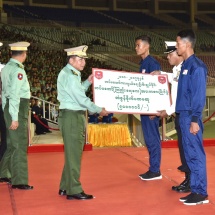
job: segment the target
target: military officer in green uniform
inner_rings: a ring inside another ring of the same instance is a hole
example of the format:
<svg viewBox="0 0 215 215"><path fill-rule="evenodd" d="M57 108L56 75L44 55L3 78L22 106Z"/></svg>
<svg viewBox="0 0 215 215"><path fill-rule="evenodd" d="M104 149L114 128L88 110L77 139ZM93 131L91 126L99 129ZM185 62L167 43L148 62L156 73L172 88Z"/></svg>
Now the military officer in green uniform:
<svg viewBox="0 0 215 215"><path fill-rule="evenodd" d="M59 195L67 195L67 200L74 199L83 200L88 199L92 199L93 195L86 194L83 190L80 181L79 182L80 174L81 160L83 148L85 140L85 116L86 110L92 113L98 113L102 116L108 115L108 112L103 108L97 106L87 97L85 93L88 88L91 84L93 79L93 75L90 75L87 80L81 83L81 72L84 68L86 64L85 60L87 57L86 51L89 46L83 45L75 48L65 49L67 53L67 64L60 72L58 77L57 82L58 99L60 103L60 111L58 120L60 129L63 137L64 145L64 151L65 161L61 179L60 186Z"/></svg>
<svg viewBox="0 0 215 215"><path fill-rule="evenodd" d="M27 42L16 42L18 43L9 44L11 51L12 56L8 63L4 67L1 74L2 82L2 107L4 112L4 116L7 130L7 148L1 161L0 166L0 177L1 181L11 183L13 189L31 190L34 187L28 185L28 165L27 158L28 136L28 127L27 129L30 93L30 89L29 84L24 68L23 63L26 59L27 55L27 47L31 44Z"/></svg>

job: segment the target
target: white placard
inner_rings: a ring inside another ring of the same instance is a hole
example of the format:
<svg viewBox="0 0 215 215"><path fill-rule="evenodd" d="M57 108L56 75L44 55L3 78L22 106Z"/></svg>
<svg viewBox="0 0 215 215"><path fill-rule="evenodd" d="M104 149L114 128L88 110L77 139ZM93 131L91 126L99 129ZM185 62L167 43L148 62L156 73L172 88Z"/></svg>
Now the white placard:
<svg viewBox="0 0 215 215"><path fill-rule="evenodd" d="M170 93L169 88L167 75L154 75L139 73L119 71L102 69L97 68L93 68L94 81L93 82L93 96L95 104L101 107L105 107L107 111L115 113L119 112L124 113L156 114L158 110L164 110L171 105Z"/></svg>

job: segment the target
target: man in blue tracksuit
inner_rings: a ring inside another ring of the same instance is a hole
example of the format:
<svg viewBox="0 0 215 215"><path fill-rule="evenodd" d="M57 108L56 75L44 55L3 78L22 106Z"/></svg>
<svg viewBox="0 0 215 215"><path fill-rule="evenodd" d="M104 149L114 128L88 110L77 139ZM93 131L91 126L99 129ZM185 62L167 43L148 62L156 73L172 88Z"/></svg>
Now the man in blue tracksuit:
<svg viewBox="0 0 215 215"><path fill-rule="evenodd" d="M178 88L176 104L176 111L179 115L179 122L181 130L182 136L182 141L185 157L189 168L191 172L190 181L191 193L184 197L180 198L180 201L187 205L195 205L199 204L208 203L207 185L206 164L206 157L205 152L203 146L203 131L202 112L205 105L206 97L207 68L203 62L195 56L194 52L194 48L196 40L195 33L189 29L180 31L177 35L176 42L177 42L176 46L178 55L182 56L184 60L181 70L178 82Z"/></svg>
<svg viewBox="0 0 215 215"><path fill-rule="evenodd" d="M183 61L183 57L178 55L176 51L176 42L174 41L165 41L166 51L163 53L167 54L167 58L170 65L174 66L171 72L156 71L151 74L156 75L158 75L163 74L168 75L168 80L170 84L171 82L171 94L172 104L164 110L160 110L157 115L161 117L162 118L170 116L175 112L176 101L178 85L178 81ZM176 114L175 119L175 128L177 132L178 140L178 145L181 163L181 164L178 168L178 170L185 173L185 179L180 184L176 186L172 186L172 190L183 193L188 192L190 192L190 170L188 166L185 158L184 151L182 143L181 131L179 121L179 116L180 115Z"/></svg>
<svg viewBox="0 0 215 215"><path fill-rule="evenodd" d="M160 173L161 151L161 143L159 131L159 117L155 116L141 115L141 121L144 138L149 154L149 165L150 165L149 169L146 173L138 175L141 179L142 180L152 180L161 179L162 177L161 173ZM135 39L135 48L137 55L141 57L142 59L140 63L140 72L143 73L150 73L156 70L161 70L160 64L159 63L156 59L151 56L150 55L149 51L151 42L151 38L149 36L143 35L144 36L140 36Z"/></svg>

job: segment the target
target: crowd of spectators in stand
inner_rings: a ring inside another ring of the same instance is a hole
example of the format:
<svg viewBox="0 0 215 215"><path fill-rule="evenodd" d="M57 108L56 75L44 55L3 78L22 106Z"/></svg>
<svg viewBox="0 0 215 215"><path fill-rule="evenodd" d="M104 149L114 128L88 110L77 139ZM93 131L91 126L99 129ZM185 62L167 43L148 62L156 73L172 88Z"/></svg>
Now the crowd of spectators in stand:
<svg viewBox="0 0 215 215"><path fill-rule="evenodd" d="M200 47L201 51L206 52L215 52L215 45L209 44L211 45L201 44Z"/></svg>
<svg viewBox="0 0 215 215"><path fill-rule="evenodd" d="M0 31L0 41L4 43L4 41L25 41L30 42L30 46L28 50L27 58L24 64L26 72L30 86L32 96L49 102L53 104L59 104L57 98L57 79L58 75L61 70L66 64L66 52L63 50L43 50L37 46L37 41L28 38L20 34L15 34L3 28ZM86 66L82 72L82 80L86 80L91 73L93 68L118 69L106 64L106 63L94 58L87 58L86 61ZM10 60L10 51L8 45L4 44L1 48L1 56L0 63L5 64ZM92 99L92 91L90 87L86 95ZM42 115L42 109L41 105L37 105L41 108L39 115ZM41 133L38 128L36 133ZM33 101L32 97L30 101ZM38 103L37 99L35 102Z"/></svg>
<svg viewBox="0 0 215 215"><path fill-rule="evenodd" d="M2 27L0 30L0 41L4 43L4 41L28 41L31 45L28 50L28 55L26 60L24 64L26 73L27 74L31 90L31 95L38 98L49 102L54 104L58 104L57 95L57 88L56 83L58 74L62 68L66 65L66 52L63 50L44 50L36 46L38 42L25 36L11 32ZM89 58L85 61L87 61L86 66L82 72L82 80L86 80L91 73L93 68L113 69L119 70L118 68L114 68L106 63L94 58ZM1 48L1 63L6 64L10 58L10 53L8 45L4 44ZM201 47L202 51L215 51L215 45L207 46L203 44ZM93 40L87 45L97 45L106 46L105 42L102 43L99 39ZM87 96L91 98L93 97L91 88L90 87L88 93L87 91Z"/></svg>
<svg viewBox="0 0 215 215"><path fill-rule="evenodd" d="M90 42L88 45L90 46L95 45L102 46L106 46L106 41L100 42L102 41L98 38L99 39L94 39L91 41Z"/></svg>

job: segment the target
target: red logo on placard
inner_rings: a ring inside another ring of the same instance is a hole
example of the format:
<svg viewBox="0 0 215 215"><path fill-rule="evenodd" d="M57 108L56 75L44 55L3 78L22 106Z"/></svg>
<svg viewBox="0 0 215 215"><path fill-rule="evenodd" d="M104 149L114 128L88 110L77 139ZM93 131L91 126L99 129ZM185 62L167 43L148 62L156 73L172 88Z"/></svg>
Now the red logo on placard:
<svg viewBox="0 0 215 215"><path fill-rule="evenodd" d="M95 73L95 77L98 79L102 79L103 77L103 72L99 71L96 71Z"/></svg>
<svg viewBox="0 0 215 215"><path fill-rule="evenodd" d="M158 81L162 84L166 83L166 77L162 76L158 76Z"/></svg>

